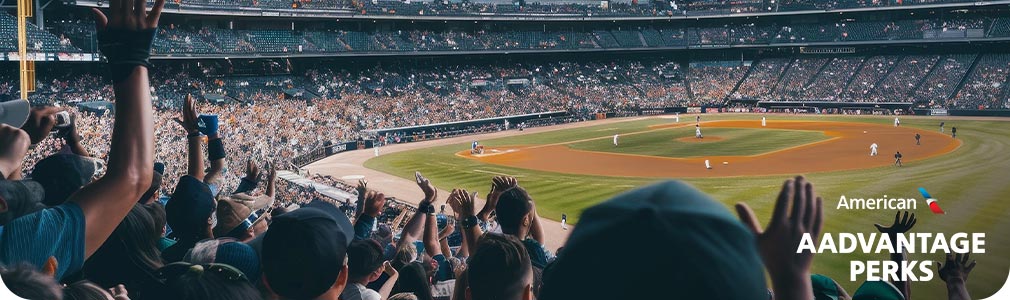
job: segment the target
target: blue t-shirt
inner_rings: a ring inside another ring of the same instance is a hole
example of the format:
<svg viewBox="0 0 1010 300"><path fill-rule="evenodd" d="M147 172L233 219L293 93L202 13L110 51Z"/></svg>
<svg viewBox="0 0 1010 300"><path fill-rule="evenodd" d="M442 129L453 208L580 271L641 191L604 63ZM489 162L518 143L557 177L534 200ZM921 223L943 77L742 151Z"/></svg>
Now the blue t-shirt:
<svg viewBox="0 0 1010 300"><path fill-rule="evenodd" d="M82 209L75 203L69 202L17 218L6 225L0 237L0 262L10 265L22 262L27 262L41 269L52 255L57 261L56 279L60 279L66 274L71 274L81 269L84 263L85 241L85 220Z"/></svg>

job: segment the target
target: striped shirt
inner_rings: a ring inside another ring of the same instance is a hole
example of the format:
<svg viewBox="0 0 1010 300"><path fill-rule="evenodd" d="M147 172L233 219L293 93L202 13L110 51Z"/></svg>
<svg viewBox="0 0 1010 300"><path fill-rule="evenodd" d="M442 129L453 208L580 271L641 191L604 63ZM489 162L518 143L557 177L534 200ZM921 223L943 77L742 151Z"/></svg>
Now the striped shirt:
<svg viewBox="0 0 1010 300"><path fill-rule="evenodd" d="M73 273L81 269L85 260L84 256L85 240L85 221L82 210L76 203L68 202L61 205L36 212L16 219L6 225L0 237L0 263L11 265L22 262L26 262L40 268L45 265L49 257L55 257L57 261L56 279L68 274Z"/></svg>

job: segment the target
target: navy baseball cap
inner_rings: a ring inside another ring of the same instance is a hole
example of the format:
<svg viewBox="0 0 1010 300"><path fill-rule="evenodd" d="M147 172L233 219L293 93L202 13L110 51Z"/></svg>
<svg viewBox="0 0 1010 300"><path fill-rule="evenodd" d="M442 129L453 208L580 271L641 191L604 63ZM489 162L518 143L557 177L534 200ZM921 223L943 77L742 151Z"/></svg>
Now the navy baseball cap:
<svg viewBox="0 0 1010 300"><path fill-rule="evenodd" d="M353 227L348 219L336 206L322 201L314 201L306 206L274 218L263 239L262 252L262 271L271 290L282 297L297 299L312 299L326 292L333 286L346 262L346 254L348 246L353 239Z"/></svg>
<svg viewBox="0 0 1010 300"><path fill-rule="evenodd" d="M12 181L0 179L0 226L4 226L9 222L19 217L44 209L45 207L42 203L45 196L45 192L42 186L38 183L31 180L26 180Z"/></svg>
<svg viewBox="0 0 1010 300"><path fill-rule="evenodd" d="M31 178L43 186L46 192L45 198L43 203L49 206L55 206L63 203L74 193L86 185L89 184L95 175L97 169L94 161L89 158L74 154L56 154L43 159L36 164L31 174Z"/></svg>
<svg viewBox="0 0 1010 300"><path fill-rule="evenodd" d="M754 235L720 203L690 186L678 181L667 181L631 191L586 209L557 259L544 270L540 300L568 299L619 299L650 298L671 293L686 299L738 299L768 300L763 264L758 254ZM614 255L625 252L634 248L635 255L623 258ZM634 274L639 276L601 276L604 269L606 274Z"/></svg>
<svg viewBox="0 0 1010 300"><path fill-rule="evenodd" d="M214 212L216 208L214 199L207 185L194 177L186 175L181 177L169 201L165 206L167 223L172 229L175 236L186 235L191 235L205 229L208 220Z"/></svg>

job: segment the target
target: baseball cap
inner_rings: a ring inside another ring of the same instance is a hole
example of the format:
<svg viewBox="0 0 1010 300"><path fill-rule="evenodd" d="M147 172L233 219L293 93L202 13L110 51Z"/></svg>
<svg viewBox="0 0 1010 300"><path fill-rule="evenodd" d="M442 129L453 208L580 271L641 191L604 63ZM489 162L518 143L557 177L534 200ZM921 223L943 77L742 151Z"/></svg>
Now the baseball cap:
<svg viewBox="0 0 1010 300"><path fill-rule="evenodd" d="M819 274L814 274L810 276L815 300L838 300L839 294L838 286L834 280L826 276Z"/></svg>
<svg viewBox="0 0 1010 300"><path fill-rule="evenodd" d="M562 253L544 270L542 287L539 299L619 299L648 298L673 293L684 299L743 299L766 300L768 295L762 262L757 250L754 235L720 203L687 184L677 181L665 181L628 192L585 210L578 225L572 232ZM633 248L636 255L621 258L617 253L626 253Z"/></svg>
<svg viewBox="0 0 1010 300"><path fill-rule="evenodd" d="M901 300L905 298L898 288L889 282L885 281L866 281L855 292L852 297L853 300Z"/></svg>
<svg viewBox="0 0 1010 300"><path fill-rule="evenodd" d="M272 205L275 199L276 198L264 195L258 196L253 196L247 193L235 193L229 196L232 201L246 206L253 211L257 211L268 207Z"/></svg>
<svg viewBox="0 0 1010 300"><path fill-rule="evenodd" d="M353 227L345 215L339 212L338 208L328 203L314 201L308 205L274 218L263 239L262 252L262 271L271 290L283 297L297 299L312 299L326 292L336 281L345 263L347 249L353 238Z"/></svg>
<svg viewBox="0 0 1010 300"><path fill-rule="evenodd" d="M216 213L218 220L218 224L212 229L215 237L233 236L236 232L246 230L252 226L248 218L253 213L250 209L242 204L227 200L218 200Z"/></svg>
<svg viewBox="0 0 1010 300"><path fill-rule="evenodd" d="M41 184L47 193L43 203L49 206L55 206L64 202L75 192L84 186L91 182L96 173L97 167L95 162L89 158L74 154L64 154L52 155L41 160L36 164L31 174L31 178Z"/></svg>
<svg viewBox="0 0 1010 300"><path fill-rule="evenodd" d="M20 128L28 119L30 111L30 104L27 100L21 99L11 100L3 102L0 102L0 124L6 124L15 127Z"/></svg>
<svg viewBox="0 0 1010 300"><path fill-rule="evenodd" d="M19 217L44 209L45 207L42 203L45 196L45 191L41 185L35 181L29 180L10 181L0 179L0 226L4 226L9 222Z"/></svg>
<svg viewBox="0 0 1010 300"><path fill-rule="evenodd" d="M209 239L199 242L189 252L184 259L187 263L200 264L218 263L230 265L241 271L249 281L259 280L260 276L260 265L259 258L255 250L250 246L246 244L230 238L219 238L217 239Z"/></svg>
<svg viewBox="0 0 1010 300"><path fill-rule="evenodd" d="M178 182L174 192L165 207L167 223L172 229L175 235L196 233L204 228L215 209L215 202L207 185L192 176L184 175Z"/></svg>

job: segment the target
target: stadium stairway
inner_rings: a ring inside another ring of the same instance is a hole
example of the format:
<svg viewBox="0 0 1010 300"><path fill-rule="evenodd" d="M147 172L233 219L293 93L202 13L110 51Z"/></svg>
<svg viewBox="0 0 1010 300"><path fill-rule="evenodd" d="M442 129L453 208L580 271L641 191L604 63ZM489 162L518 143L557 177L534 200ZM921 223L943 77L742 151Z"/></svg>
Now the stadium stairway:
<svg viewBox="0 0 1010 300"><path fill-rule="evenodd" d="M974 73L975 70L984 55L976 55L971 65L960 79L958 83L949 95L946 95L944 99L945 103L949 103L954 98L967 82L970 77L969 75Z"/></svg>
<svg viewBox="0 0 1010 300"><path fill-rule="evenodd" d="M944 63L949 56L948 54L947 56L943 56L932 64L926 74L926 75L919 79L919 81L915 84L913 88L909 90L909 96L914 96L914 93L919 90L926 81L927 81L940 65Z"/></svg>
<svg viewBox="0 0 1010 300"><path fill-rule="evenodd" d="M842 91L848 91L851 84L855 79L857 74L859 74L865 66L866 66L867 62L871 60L872 56L866 56L854 70L849 76L842 88Z"/></svg>
<svg viewBox="0 0 1010 300"><path fill-rule="evenodd" d="M769 90L768 90L770 94L777 90L781 82L785 76L789 71L795 63L797 60L797 58L792 58L787 66L778 75L773 86L771 86Z"/></svg>
<svg viewBox="0 0 1010 300"><path fill-rule="evenodd" d="M877 80L872 86L873 90L870 90L871 94L876 92L876 91L885 80L891 76L891 75L900 63L902 61L905 59L905 56L900 56L896 61L896 63L892 64L888 70L884 75L877 79Z"/></svg>
<svg viewBox="0 0 1010 300"><path fill-rule="evenodd" d="M750 75L756 68L755 68L760 61L754 61L744 74L740 78L736 83L732 89L726 95L723 100L728 101L731 96L737 92L742 84Z"/></svg>

